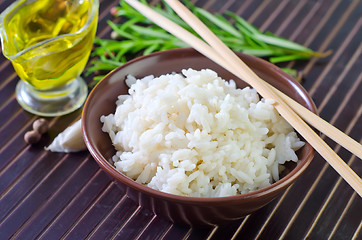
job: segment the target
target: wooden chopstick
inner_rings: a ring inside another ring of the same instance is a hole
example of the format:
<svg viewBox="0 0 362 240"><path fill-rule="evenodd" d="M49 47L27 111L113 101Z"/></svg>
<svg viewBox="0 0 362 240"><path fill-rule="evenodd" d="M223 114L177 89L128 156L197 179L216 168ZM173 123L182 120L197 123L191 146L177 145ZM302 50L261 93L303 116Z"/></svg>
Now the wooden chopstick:
<svg viewBox="0 0 362 240"><path fill-rule="evenodd" d="M346 181L361 197L362 195L362 180L310 127L297 115L271 87L262 80L224 44L196 17L183 5L179 1L173 0L165 0L183 20L184 19L209 45L175 23L159 14L147 6L135 0L126 0L129 4L158 25L168 31L182 40L204 55L217 63L248 83L260 93L263 97L275 100L275 107L278 111L315 149Z"/></svg>

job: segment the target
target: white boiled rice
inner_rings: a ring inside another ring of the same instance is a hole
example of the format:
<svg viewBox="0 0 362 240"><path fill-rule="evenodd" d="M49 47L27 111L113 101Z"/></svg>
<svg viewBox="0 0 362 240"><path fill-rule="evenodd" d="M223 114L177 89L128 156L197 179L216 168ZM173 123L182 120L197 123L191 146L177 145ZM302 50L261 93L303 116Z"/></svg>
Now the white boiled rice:
<svg viewBox="0 0 362 240"><path fill-rule="evenodd" d="M288 161L298 161L295 151L304 145L298 138L291 126L277 113L273 106L273 100L260 100L256 91L249 88L237 89L234 80L224 81L214 71L207 69L199 71L188 69L179 74L169 74L156 77L148 76L140 80L130 76L126 82L130 84L129 95L118 96L116 113L101 117L104 132L108 132L117 152L113 159L116 169L138 182L160 191L173 194L198 197L210 197L229 196L252 191L265 187L278 180L281 165Z"/></svg>

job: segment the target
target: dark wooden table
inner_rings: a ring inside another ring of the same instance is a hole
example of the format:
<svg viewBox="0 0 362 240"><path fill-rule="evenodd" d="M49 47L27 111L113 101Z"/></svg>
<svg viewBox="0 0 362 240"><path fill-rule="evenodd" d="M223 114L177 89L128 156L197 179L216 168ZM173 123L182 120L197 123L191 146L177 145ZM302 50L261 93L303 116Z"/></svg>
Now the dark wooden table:
<svg viewBox="0 0 362 240"><path fill-rule="evenodd" d="M23 136L37 117L24 111L17 103L14 92L18 78L9 62L1 54L0 59L0 239L57 239L61 238L74 239L90 238L95 239L249 239L362 239L361 229L362 203L361 199L337 173L317 154L310 166L301 178L280 197L262 209L245 218L227 225L203 228L193 228L175 225L155 215L150 211L141 207L126 196L98 166L87 151L69 154L51 153L44 150L54 137L80 115L80 111L59 118L49 118L51 128L48 134L44 135L38 144L30 146L24 142ZM358 141L362 139L362 88L361 27L362 3L358 0L229 0L222 1L212 0L197 0L195 4L212 12L233 11L263 30L267 30L319 51L333 50L333 54L326 58L299 62L292 62L286 65L297 69L303 73L303 85L314 100L322 117ZM109 37L111 31L106 22L110 17L110 10L119 1L101 0L98 37ZM325 137L328 144L361 176L362 172L361 160ZM0 0L1 12L13 1L9 0Z"/></svg>

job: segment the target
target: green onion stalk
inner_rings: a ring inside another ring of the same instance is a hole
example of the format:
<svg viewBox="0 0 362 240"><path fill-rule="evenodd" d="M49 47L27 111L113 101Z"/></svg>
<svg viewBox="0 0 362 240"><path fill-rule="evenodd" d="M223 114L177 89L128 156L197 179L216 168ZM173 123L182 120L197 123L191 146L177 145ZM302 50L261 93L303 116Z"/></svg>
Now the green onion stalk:
<svg viewBox="0 0 362 240"><path fill-rule="evenodd" d="M179 39L153 23L124 1L120 1L119 5L115 7L110 11L114 18L121 18L121 23L115 23L109 19L107 23L112 29L111 39L94 38L95 48L91 55L92 59L90 67L87 68L86 75L94 75L93 80L90 84L91 88L108 73L131 59L140 55L147 55L153 52L177 48L190 47ZM227 11L222 14L217 13L213 14L192 4L189 0L183 1L192 12L206 24L210 30L214 33L232 50L259 57L264 58L273 63L278 63L296 60L305 60L315 57L325 57L329 55L330 51L323 53L316 52L302 45L281 37L275 35L270 32L262 32L257 28L239 16L234 13ZM196 35L197 34L166 4L159 3L151 8ZM290 68L281 68L286 72L296 78L298 78L298 71ZM141 0L145 4L149 5L145 0Z"/></svg>

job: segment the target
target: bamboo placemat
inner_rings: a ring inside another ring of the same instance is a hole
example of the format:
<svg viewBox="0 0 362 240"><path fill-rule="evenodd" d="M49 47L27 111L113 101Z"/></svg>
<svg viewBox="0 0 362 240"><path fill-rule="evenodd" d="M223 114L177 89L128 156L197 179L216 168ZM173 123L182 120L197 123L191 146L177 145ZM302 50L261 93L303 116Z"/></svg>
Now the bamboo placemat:
<svg viewBox="0 0 362 240"><path fill-rule="evenodd" d="M0 239L57 239L61 238L74 239L90 238L95 239L293 239L361 239L361 199L318 154L301 178L280 197L262 209L245 218L226 225L203 228L193 228L175 225L153 214L128 198L97 165L88 152L65 154L45 152L42 148L49 144L53 138L79 115L80 111L63 117L48 119L52 122L50 131L37 145L27 146L23 139L24 133L29 130L36 117L22 110L15 99L14 91L18 78L9 62L1 54L0 62ZM321 1L309 0L251 0L237 1L198 0L193 3L212 12L222 12L229 10L236 13L262 30L272 32L321 52L332 49L334 53L327 58L293 62L283 65L295 68L303 73L302 84L316 102L320 116L361 143L362 133L362 98L361 49L362 35L361 26L362 3L358 0L325 0ZM112 31L105 21L111 19L110 10L118 1L102 0L100 7L98 35L107 39ZM323 136L327 142L352 168L358 175L362 175L361 160L355 157L332 141ZM4 10L13 0L2 0L0 4L0 11Z"/></svg>

